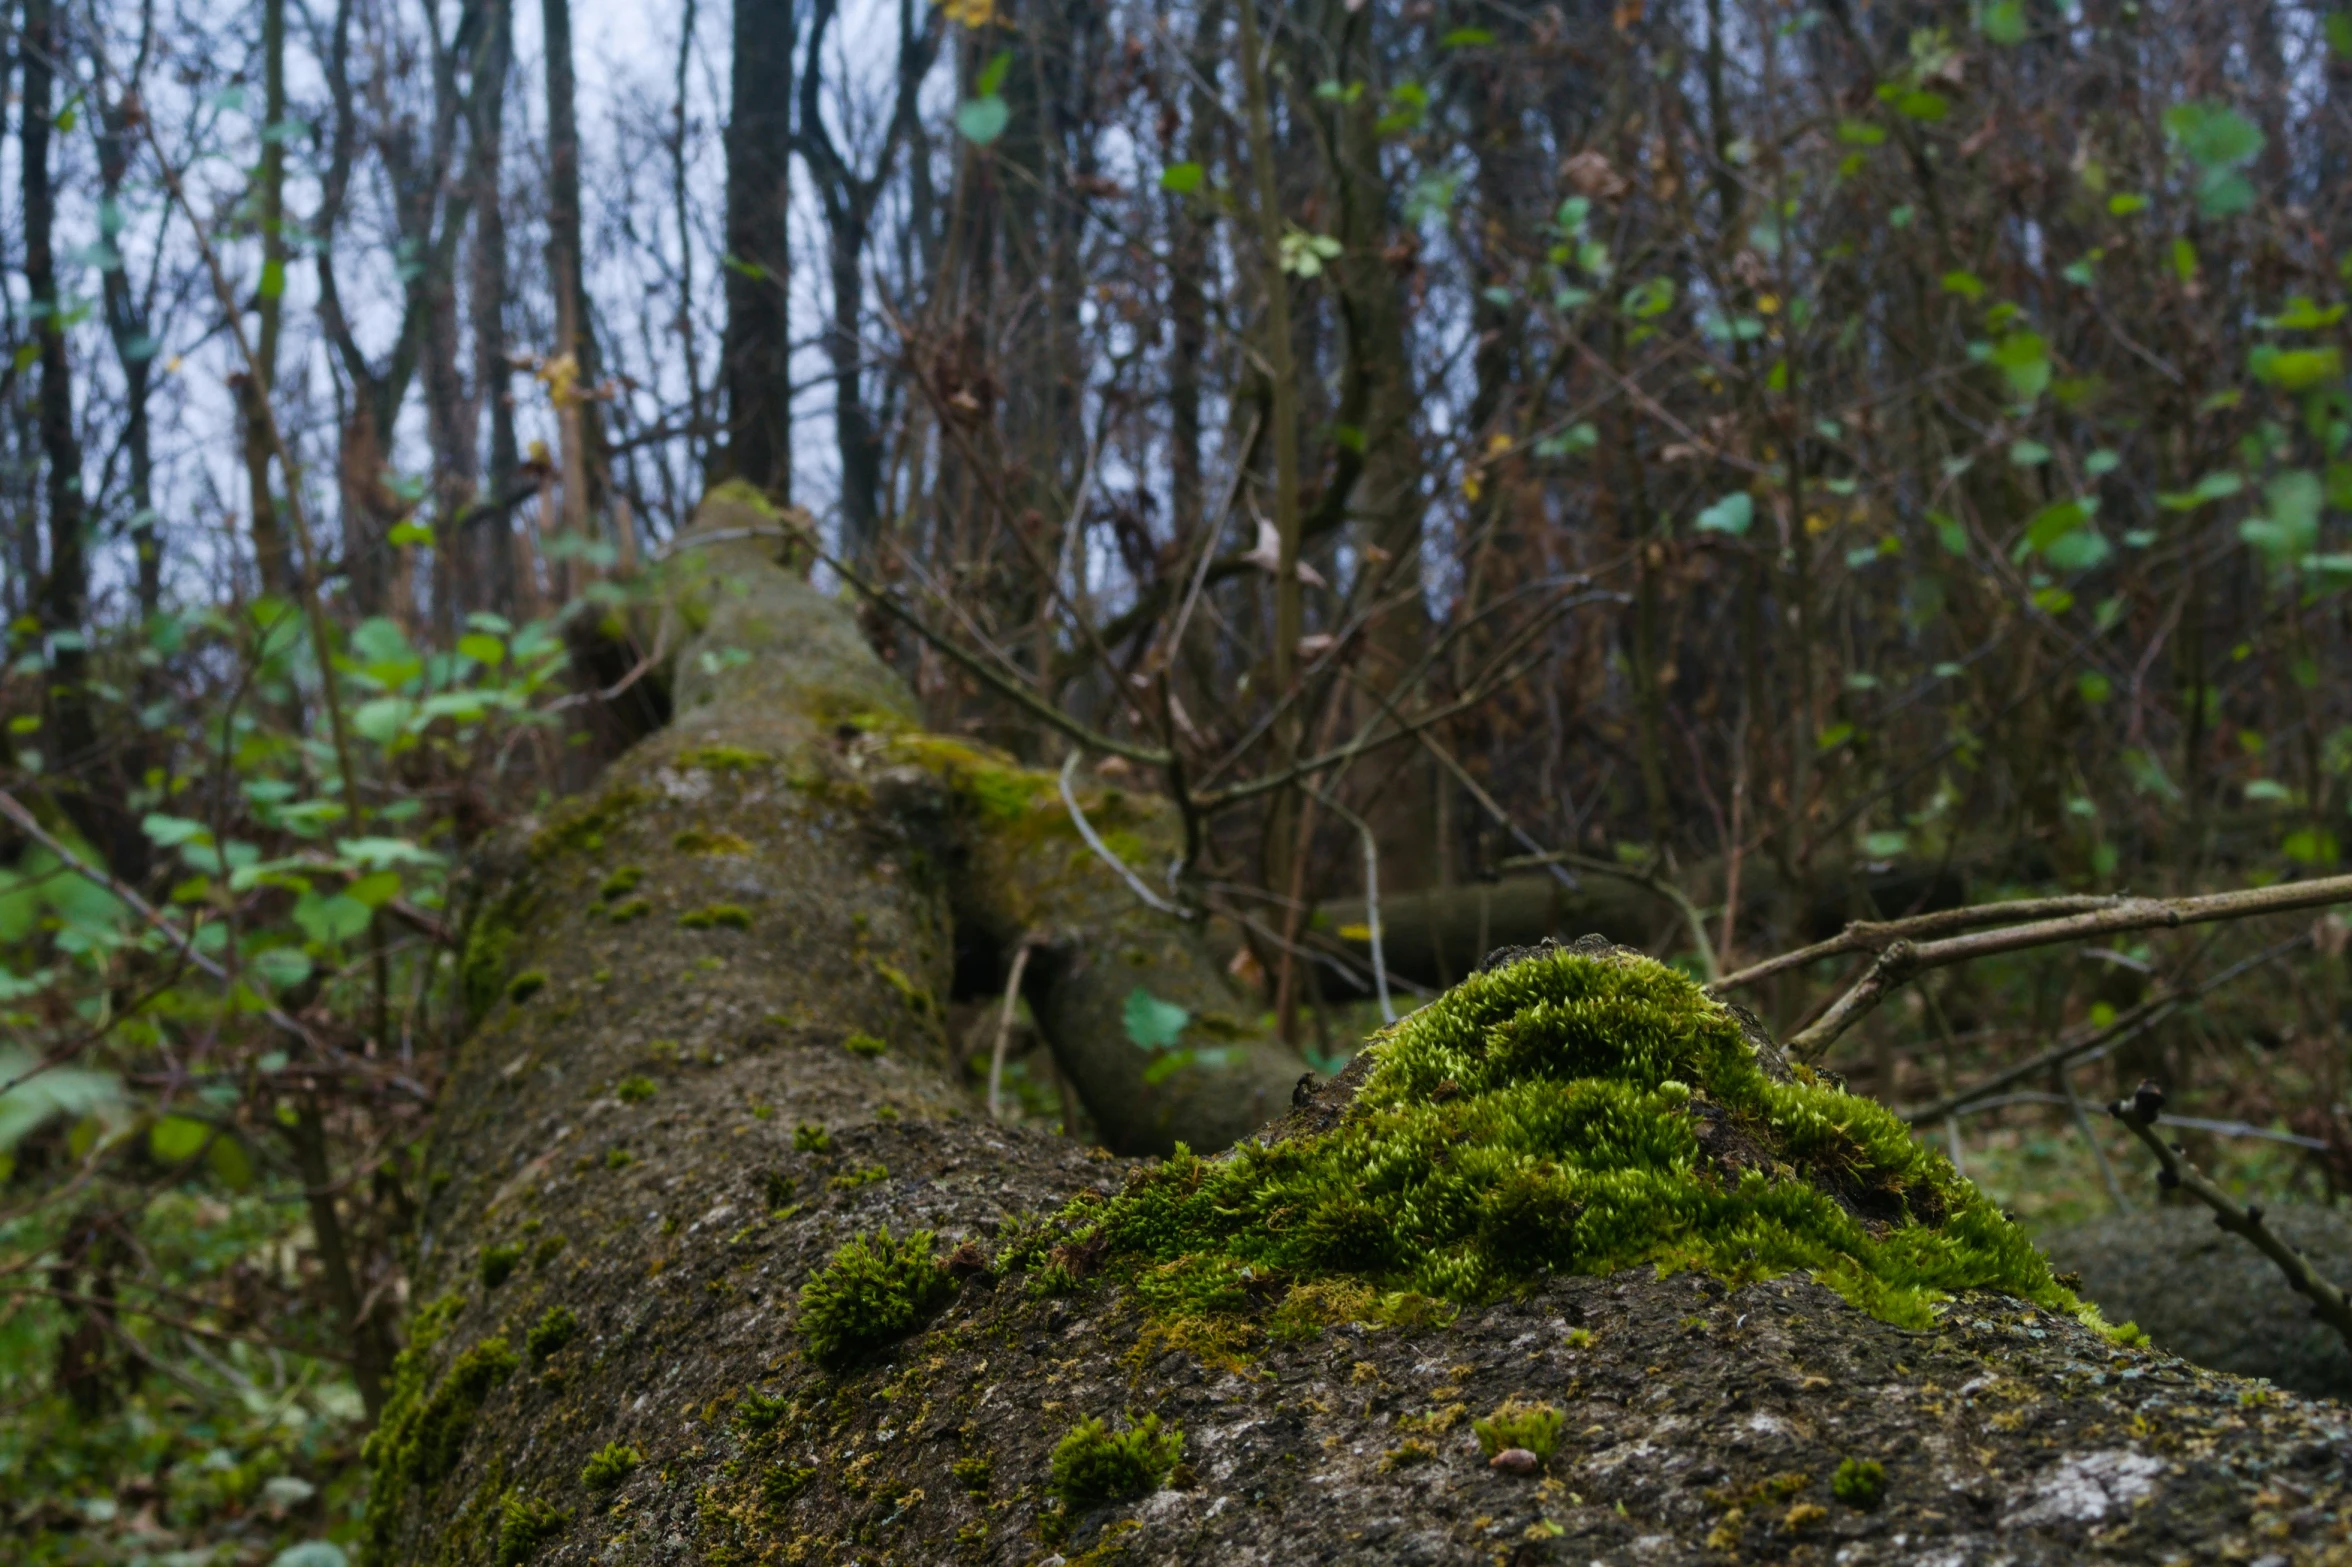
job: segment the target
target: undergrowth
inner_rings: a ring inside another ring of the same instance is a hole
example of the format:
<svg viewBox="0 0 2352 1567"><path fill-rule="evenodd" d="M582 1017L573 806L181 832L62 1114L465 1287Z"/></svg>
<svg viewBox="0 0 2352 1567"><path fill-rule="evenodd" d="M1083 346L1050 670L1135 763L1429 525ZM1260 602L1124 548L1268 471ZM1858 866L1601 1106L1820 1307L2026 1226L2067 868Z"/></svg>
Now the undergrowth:
<svg viewBox="0 0 2352 1567"><path fill-rule="evenodd" d="M1806 1269L1862 1310L1904 1327L1926 1326L1932 1304L1960 1289L1993 1288L2056 1310L2081 1310L2022 1232L1882 1106L1796 1072L1794 1081L1769 1076L1734 1016L1678 971L1635 953L1548 950L1472 977L1373 1041L1371 1072L1337 1127L1204 1160L1182 1148L1107 1199L1082 1198L1007 1254L1009 1265L1119 1277L1159 1316L1241 1311L1302 1282L1345 1275L1371 1285L1367 1300L1415 1294L1461 1305L1494 1299L1552 1272L1602 1274L1639 1264L1702 1270L1736 1283Z"/></svg>

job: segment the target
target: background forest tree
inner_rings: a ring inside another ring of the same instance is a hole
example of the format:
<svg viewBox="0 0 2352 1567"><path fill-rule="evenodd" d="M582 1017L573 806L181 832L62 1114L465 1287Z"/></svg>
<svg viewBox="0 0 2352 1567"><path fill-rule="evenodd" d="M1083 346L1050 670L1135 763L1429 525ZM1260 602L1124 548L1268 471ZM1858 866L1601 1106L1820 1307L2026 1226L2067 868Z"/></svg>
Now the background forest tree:
<svg viewBox="0 0 2352 1567"><path fill-rule="evenodd" d="M679 639L653 584L705 490L731 480L815 518L819 584L858 597L864 630L938 730L1084 781L1178 802L1182 861L1137 866L1144 893L1201 909L1278 1032L1332 1070L1389 1008L1460 979L1490 946L1597 927L1712 978L1867 917L2016 893L2194 892L2337 871L2352 793L2352 393L2343 358L2352 257L2352 12L2275 0L1489 4L747 0L730 10L266 0L238 8L23 0L5 11L0 320L0 720L0 1227L0 1482L20 1524L60 1557L148 1526L252 1549L353 1528L354 1450L397 1349L423 1129L463 1022L467 864L669 717ZM2157 933L1941 973L1840 1041L1829 1064L1930 1124L2014 1208L2055 1222L2131 1200L2062 1069L1951 1101L2055 1044L2073 1045L2100 1093L2155 1074L2198 1119L2192 1150L2266 1190L2329 1194L2352 1177L2343 921ZM1092 1136L1101 1122L990 975L947 1019L980 1087L1003 1033L1000 1111ZM1815 965L1746 993L1786 1033L1828 1002L1835 974ZM1126 1020L1135 1046L1173 1043L1148 1005Z"/></svg>

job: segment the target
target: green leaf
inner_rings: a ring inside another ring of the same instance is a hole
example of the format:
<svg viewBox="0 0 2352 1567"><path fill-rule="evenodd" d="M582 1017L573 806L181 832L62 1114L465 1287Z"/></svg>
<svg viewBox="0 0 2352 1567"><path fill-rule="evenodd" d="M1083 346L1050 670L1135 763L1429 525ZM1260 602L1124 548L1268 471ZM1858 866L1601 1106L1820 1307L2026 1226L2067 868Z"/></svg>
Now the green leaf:
<svg viewBox="0 0 2352 1567"><path fill-rule="evenodd" d="M2048 463L2052 456L2050 449L2042 443L2025 439L2012 442L2007 458L2013 466L2024 467L2040 466Z"/></svg>
<svg viewBox="0 0 2352 1567"><path fill-rule="evenodd" d="M1206 174L1204 166L1197 161L1186 161L1169 165L1160 173L1159 184L1163 190L1177 194L1189 194L1200 189L1205 182Z"/></svg>
<svg viewBox="0 0 2352 1567"><path fill-rule="evenodd" d="M1884 129L1864 121L1849 119L1840 122L1837 131L1838 140L1843 144L1856 147L1875 147L1884 143L1886 136Z"/></svg>
<svg viewBox="0 0 2352 1567"><path fill-rule="evenodd" d="M250 963L252 970L271 987L282 990L301 983L313 972L312 960L296 947L276 947L254 954Z"/></svg>
<svg viewBox="0 0 2352 1567"><path fill-rule="evenodd" d="M1990 0L1979 9L1977 24L1987 39L1999 45L2014 45L2024 41L2027 35L2027 27L2022 0Z"/></svg>
<svg viewBox="0 0 2352 1567"><path fill-rule="evenodd" d="M1944 292L1960 295L1973 302L1981 299L1985 291L1985 285L1974 273L1963 270L1955 270L1944 274L1941 281Z"/></svg>
<svg viewBox="0 0 2352 1567"><path fill-rule="evenodd" d="M2046 342L2040 334L2028 330L2006 334L1994 347L1990 356L1991 362L2002 370L2019 398L2029 400L2036 397L2048 386L2052 373Z"/></svg>
<svg viewBox="0 0 2352 1567"><path fill-rule="evenodd" d="M2298 468L2281 474L2264 484L2264 494L2268 515L2242 521L2239 528L2240 538L2263 554L2274 566L2281 566L2310 552L2316 544L2324 496L2319 474Z"/></svg>
<svg viewBox="0 0 2352 1567"><path fill-rule="evenodd" d="M1950 102L1944 95L1928 90L1915 88L1904 92L1895 100L1895 108L1908 119L1931 123L1943 120L1950 113Z"/></svg>
<svg viewBox="0 0 2352 1567"><path fill-rule="evenodd" d="M1495 42L1495 35L1490 29L1472 26L1453 29L1439 39L1440 47L1451 49L1486 46Z"/></svg>
<svg viewBox="0 0 2352 1567"><path fill-rule="evenodd" d="M1722 497L1699 513L1695 520L1696 529L1703 532L1717 532L1733 536L1744 536L1752 526L1754 509L1751 495L1744 491L1735 491Z"/></svg>
<svg viewBox="0 0 2352 1567"><path fill-rule="evenodd" d="M2106 204L2108 214L2119 217L2134 215L2146 209L2150 204L2147 197L2139 194L2122 193L2109 196Z"/></svg>
<svg viewBox="0 0 2352 1567"><path fill-rule="evenodd" d="M2257 379L2291 393L2303 392L2323 383L2340 378L2344 369L2341 350L2331 345L2319 348L2283 350L2265 346L2255 348L2249 354L2249 367Z"/></svg>
<svg viewBox="0 0 2352 1567"><path fill-rule="evenodd" d="M983 98L993 96L999 93L1013 63L1013 51L1004 50L997 53L983 69L974 82L974 95Z"/></svg>
<svg viewBox="0 0 2352 1567"><path fill-rule="evenodd" d="M377 744L388 744L400 735L415 712L415 704L403 697L381 697L363 703L351 713L352 728L365 739Z"/></svg>
<svg viewBox="0 0 2352 1567"><path fill-rule="evenodd" d="M308 938L323 945L335 945L353 938L364 932L372 922L371 906L345 893L322 898L314 894L306 894L297 900L291 912L292 919Z"/></svg>
<svg viewBox="0 0 2352 1567"><path fill-rule="evenodd" d="M1662 314L1673 306L1676 296L1676 285L1671 278L1661 276L1645 280L1627 291L1621 303L1623 314L1636 319L1650 319Z"/></svg>
<svg viewBox="0 0 2352 1567"><path fill-rule="evenodd" d="M169 1164L177 1164L192 1158L202 1150L212 1134L212 1128L205 1122L185 1116L167 1115L154 1123L149 1132L150 1151L157 1160Z"/></svg>
<svg viewBox="0 0 2352 1567"><path fill-rule="evenodd" d="M991 95L967 100L958 106L954 116L955 127L965 139L978 146L987 146L999 139L1009 125L1010 109L1003 97Z"/></svg>
<svg viewBox="0 0 2352 1567"><path fill-rule="evenodd" d="M1869 858L1876 860L1889 860L1901 855L1909 849L1910 843L1909 835L1905 830L1872 831L1865 835L1863 842L1865 853Z"/></svg>
<svg viewBox="0 0 2352 1567"><path fill-rule="evenodd" d="M286 284L286 271L283 259L272 257L265 260L258 287L259 298L266 300L276 300L283 296Z"/></svg>
<svg viewBox="0 0 2352 1567"><path fill-rule="evenodd" d="M456 645L456 652L488 668L495 669L504 663L507 648L501 638L480 632L470 632L460 636Z"/></svg>
<svg viewBox="0 0 2352 1567"><path fill-rule="evenodd" d="M2228 169L2250 162L2262 152L2266 138L2254 123L2219 101L2198 101L2179 104L2165 111L2161 119L2166 133L2190 161L2204 169Z"/></svg>
<svg viewBox="0 0 2352 1567"><path fill-rule="evenodd" d="M1145 1050L1163 1049L1174 1046L1191 1020L1191 1013L1182 1006L1159 999L1146 989L1139 986L1131 991L1124 1004L1123 1019L1125 1031L1131 1043Z"/></svg>
<svg viewBox="0 0 2352 1567"><path fill-rule="evenodd" d="M356 879L344 889L344 895L372 909L380 907L398 895L402 886L402 879L396 870L384 869Z"/></svg>
<svg viewBox="0 0 2352 1567"><path fill-rule="evenodd" d="M387 541L396 546L430 546L435 541L432 529L428 525L408 520L396 525L387 532Z"/></svg>
<svg viewBox="0 0 2352 1567"><path fill-rule="evenodd" d="M2340 59L2352 59L2352 13L2336 11L2330 13L2324 18L2323 27L2331 53Z"/></svg>

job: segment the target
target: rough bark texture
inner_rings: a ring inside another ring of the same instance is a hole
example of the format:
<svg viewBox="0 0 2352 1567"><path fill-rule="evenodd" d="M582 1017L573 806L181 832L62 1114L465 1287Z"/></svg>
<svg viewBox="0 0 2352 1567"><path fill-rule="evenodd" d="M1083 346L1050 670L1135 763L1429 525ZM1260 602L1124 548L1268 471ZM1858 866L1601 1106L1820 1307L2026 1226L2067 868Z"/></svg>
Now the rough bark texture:
<svg viewBox="0 0 2352 1567"><path fill-rule="evenodd" d="M2352 1423L2343 1410L2113 1344L2073 1320L1992 1295L1954 1301L1931 1332L1897 1330L1797 1277L1732 1287L1702 1276L1554 1277L1496 1305L1285 1330L1274 1284L1256 1317L1200 1334L1099 1282L1047 1296L1002 1262L1011 1230L1087 1188L1119 1190L1136 1164L1062 1139L990 1127L946 1072L938 997L997 978L1006 943L1033 929L1051 940L1030 996L1060 1058L1112 1136L1139 1150L1245 1132L1296 1065L1236 1023L1224 1065L1195 1061L1148 1085L1117 1008L1138 983L1200 1016L1230 1007L1202 934L1144 910L1074 837L1051 780L910 727L908 700L838 607L771 563L772 538L735 538L688 554L676 611L701 628L677 667L677 721L621 760L605 788L510 841L485 880L464 970L483 1017L449 1084L432 1152L410 1342L374 1452L377 1562L1220 1562L2209 1560L2340 1541ZM834 1370L808 1356L801 1288L848 1238L929 1230L956 1283L915 1334ZM1181 1464L1140 1500L1064 1508L1048 1501L1053 1449L1086 1417L1121 1423L1151 1411L1184 1432ZM1488 1466L1470 1424L1511 1397L1550 1400L1566 1417L1548 1467L1520 1475ZM1156 806L1089 787L1082 798L1104 836L1149 867L1170 829ZM1310 1135L1343 1113L1359 1073L1328 1086L1273 1135ZM1884 1466L1880 1506L1837 1500L1832 1476L1847 1458ZM705 529L774 531L746 499L705 505Z"/></svg>

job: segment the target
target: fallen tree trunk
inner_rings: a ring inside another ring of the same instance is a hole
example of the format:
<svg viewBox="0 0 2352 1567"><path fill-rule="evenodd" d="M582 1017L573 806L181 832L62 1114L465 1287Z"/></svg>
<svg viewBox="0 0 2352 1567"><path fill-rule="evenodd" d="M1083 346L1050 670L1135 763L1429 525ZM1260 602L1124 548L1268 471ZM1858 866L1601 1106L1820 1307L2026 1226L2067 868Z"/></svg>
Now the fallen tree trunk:
<svg viewBox="0 0 2352 1567"><path fill-rule="evenodd" d="M958 970L996 984L1013 943L1044 941L1030 996L1055 1052L1111 1140L1135 1150L1228 1142L1287 1106L1296 1062L1244 1026L1198 931L1149 910L1074 836L1052 781L913 728L910 705L838 609L763 557L761 518L738 504L705 509L711 535L676 598L689 625L673 726L624 757L603 790L516 838L484 878L463 972L480 1015L436 1120L409 1338L372 1455L372 1560L387 1563L1132 1561L1721 1561L1737 1554L1848 1561L2256 1556L2276 1530L2339 1539L2348 1451L2345 1414L2124 1347L2081 1319L2022 1240L1881 1111L1794 1077L1685 982L1638 958L1544 954L1468 984L1233 1157L1144 1163L983 1121L947 1070L938 1009ZM1153 802L1088 791L1086 809L1131 864L1163 863L1169 825ZM1147 1053L1121 1016L1136 989L1187 1014L1184 1038ZM1932 1284L1999 1278L2032 1300L1967 1287L1931 1315ZM1618 1068L1569 1071L1562 1039L1622 1054ZM1659 1255L1690 1265L1594 1275L1613 1257Z"/></svg>

